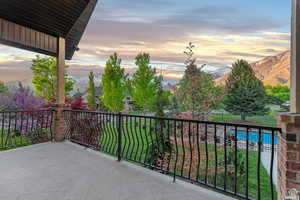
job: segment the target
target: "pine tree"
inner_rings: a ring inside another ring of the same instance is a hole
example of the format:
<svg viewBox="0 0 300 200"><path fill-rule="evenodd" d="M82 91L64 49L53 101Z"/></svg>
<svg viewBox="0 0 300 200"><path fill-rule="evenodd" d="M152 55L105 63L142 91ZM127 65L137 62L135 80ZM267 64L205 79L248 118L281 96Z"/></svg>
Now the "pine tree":
<svg viewBox="0 0 300 200"><path fill-rule="evenodd" d="M247 61L243 60L239 60L233 64L233 68L231 73L226 82L226 96L224 100L225 110L231 113L236 115L240 115L242 120L245 120L247 116L260 115L267 114L269 110L266 106L267 102L267 95L263 84L256 76L254 71L251 66Z"/></svg>
<svg viewBox="0 0 300 200"><path fill-rule="evenodd" d="M119 112L123 110L125 105L124 98L125 100L127 89L126 90L127 82L127 77L125 74L124 68L121 67L121 60L118 56L117 53L112 54L109 59L106 63L106 66L104 74L102 78L103 94L102 99L104 104L107 108L113 112Z"/></svg>
<svg viewBox="0 0 300 200"><path fill-rule="evenodd" d="M149 109L156 114L155 115L155 116L160 117L165 117L165 115L164 111L166 108L166 107L170 105L170 95L171 95L169 91L164 90L162 83L163 81L163 77L161 76L157 76L159 77L155 77L155 93L150 104Z"/></svg>
<svg viewBox="0 0 300 200"><path fill-rule="evenodd" d="M96 93L95 95L96 91L95 88L94 75L92 70L89 75L88 92L88 98L87 96L88 101L88 105L89 109L94 110L97 108L96 101Z"/></svg>
<svg viewBox="0 0 300 200"><path fill-rule="evenodd" d="M153 128L155 131L157 139L157 143L151 143L148 150L149 154L147 159L149 163L155 166L161 160L159 159L165 158L168 153L172 151L172 146L169 135L168 136L167 125L166 120L159 118L155 119L155 125ZM169 92L164 90L162 85L163 77L159 76L155 78L156 90L153 100L150 105L150 109L153 113L154 112L156 117L165 117L164 109L170 104L169 97L170 97L170 93Z"/></svg>

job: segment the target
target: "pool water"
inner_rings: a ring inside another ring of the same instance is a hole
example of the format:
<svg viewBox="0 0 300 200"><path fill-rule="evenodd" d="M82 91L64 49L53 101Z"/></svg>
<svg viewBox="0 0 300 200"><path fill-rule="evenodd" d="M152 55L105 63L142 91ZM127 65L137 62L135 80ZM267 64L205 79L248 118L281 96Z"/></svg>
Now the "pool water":
<svg viewBox="0 0 300 200"><path fill-rule="evenodd" d="M270 133L262 133L261 140L263 144L272 144L272 134ZM256 144L259 140L259 133L257 132L253 132L249 131L248 134L249 134L248 139L249 137L249 142L256 142ZM242 130L238 131L237 130L237 134L238 140L246 141L247 139L247 132L245 131L240 131ZM278 137L276 136L274 136L274 144L278 144ZM230 133L233 135L235 135L234 131Z"/></svg>

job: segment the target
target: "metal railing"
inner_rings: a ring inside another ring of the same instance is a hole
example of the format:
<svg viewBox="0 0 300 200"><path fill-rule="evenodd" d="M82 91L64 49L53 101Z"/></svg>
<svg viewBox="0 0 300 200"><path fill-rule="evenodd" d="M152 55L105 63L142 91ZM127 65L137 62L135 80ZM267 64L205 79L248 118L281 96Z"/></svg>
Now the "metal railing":
<svg viewBox="0 0 300 200"><path fill-rule="evenodd" d="M67 135L71 141L87 146L108 154L118 157L119 160L123 159L154 170L173 176L175 181L176 178L181 178L196 184L202 184L223 192L245 199L277 199L276 183L277 179L276 166L277 154L276 150L278 141L277 136L280 131L278 128L226 123L221 123L205 121L165 118L97 112L65 110L65 117L68 126Z"/></svg>
<svg viewBox="0 0 300 200"><path fill-rule="evenodd" d="M0 112L0 151L3 150L30 145L32 144L50 141L52 140L52 133L51 129L53 120L53 111L45 110L40 110L36 111L8 111Z"/></svg>

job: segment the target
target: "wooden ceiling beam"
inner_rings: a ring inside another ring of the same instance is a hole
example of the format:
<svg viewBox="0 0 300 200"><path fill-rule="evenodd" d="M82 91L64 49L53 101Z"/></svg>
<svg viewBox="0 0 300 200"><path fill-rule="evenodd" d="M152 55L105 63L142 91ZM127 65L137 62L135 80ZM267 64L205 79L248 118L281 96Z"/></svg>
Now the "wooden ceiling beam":
<svg viewBox="0 0 300 200"><path fill-rule="evenodd" d="M0 43L27 50L52 56L56 56L58 47L57 42L58 38L65 38L66 47L65 58L69 60L73 57L78 45L96 5L97 0L57 0L53 1L45 0L28 0L24 1L16 0L11 0L7 1L0 1L0 19L6 23L10 24L8 28L4 26L0 28L4 34L4 36L0 36ZM30 42L19 38L19 31L25 32L28 37L32 38ZM6 32L9 33L8 37L4 37ZM27 32L31 32L31 34L27 34ZM40 40L41 44L37 44Z"/></svg>

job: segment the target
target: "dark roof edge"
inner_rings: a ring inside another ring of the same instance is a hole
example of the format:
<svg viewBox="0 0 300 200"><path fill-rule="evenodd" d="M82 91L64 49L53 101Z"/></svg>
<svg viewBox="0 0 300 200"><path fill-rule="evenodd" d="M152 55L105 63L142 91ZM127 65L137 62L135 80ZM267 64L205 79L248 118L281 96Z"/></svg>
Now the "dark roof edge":
<svg viewBox="0 0 300 200"><path fill-rule="evenodd" d="M1 44L17 48L29 51L38 53L43 54L49 56L56 57L57 55L58 54L49 51L38 48L33 47L22 44L18 42L11 41L3 39L0 38L0 42Z"/></svg>
<svg viewBox="0 0 300 200"><path fill-rule="evenodd" d="M70 30L65 39L66 39L66 58L67 60L71 60L82 37L84 33L97 4L98 0L90 0L86 7L80 16L76 21L72 28Z"/></svg>

